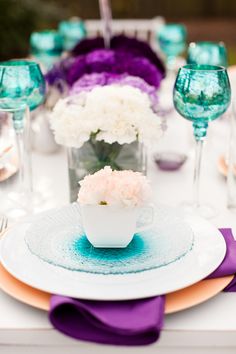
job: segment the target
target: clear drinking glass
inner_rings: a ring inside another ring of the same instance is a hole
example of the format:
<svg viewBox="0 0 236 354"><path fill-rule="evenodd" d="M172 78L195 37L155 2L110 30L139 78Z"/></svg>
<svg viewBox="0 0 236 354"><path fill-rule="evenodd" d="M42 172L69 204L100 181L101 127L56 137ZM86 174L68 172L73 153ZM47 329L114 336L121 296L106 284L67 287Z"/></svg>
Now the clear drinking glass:
<svg viewBox="0 0 236 354"><path fill-rule="evenodd" d="M43 102L45 93L45 81L38 64L30 61L18 60L11 60L13 61L1 62L0 65L0 111L7 111L12 113L13 126L15 131L16 141L18 152L19 170L18 174L19 180L19 187L17 191L13 191L9 195L10 200L12 203L9 207L9 212L17 208L17 213L12 212L13 217L18 217L22 216L30 211L33 196L32 191L31 160L30 135L30 115L29 110L33 110Z"/></svg>
<svg viewBox="0 0 236 354"><path fill-rule="evenodd" d="M190 209L197 212L206 217L210 217L214 215L215 211L211 206L205 206L200 204L199 197L199 183L202 155L203 144L207 134L208 123L218 118L226 111L229 106L231 97L231 90L227 70L223 67L208 65L187 65L180 68L176 79L173 97L176 110L187 120L192 121L195 140L196 140L196 153L194 173L193 194L193 201L190 205Z"/></svg>

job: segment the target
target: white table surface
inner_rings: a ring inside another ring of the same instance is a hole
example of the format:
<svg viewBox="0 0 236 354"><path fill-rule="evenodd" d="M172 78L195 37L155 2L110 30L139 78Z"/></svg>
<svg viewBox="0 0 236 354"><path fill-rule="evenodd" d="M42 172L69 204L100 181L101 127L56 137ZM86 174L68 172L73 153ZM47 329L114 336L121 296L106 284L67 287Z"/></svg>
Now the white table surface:
<svg viewBox="0 0 236 354"><path fill-rule="evenodd" d="M166 354L177 353L203 353L236 353L236 293L221 293L210 300L193 308L174 314L166 316L164 328L160 340L151 346L141 347L113 347L76 341L61 334L52 328L45 312L27 306L17 301L0 291L0 354L15 353L58 353L91 353L120 353L124 351L130 353L162 353ZM225 152L227 145L227 124L223 122L213 122L209 137L209 143L206 147L202 177L201 192L204 201L209 201L218 208L219 213L212 221L217 227L232 227L236 238L236 215L226 209L226 180L217 172L217 160L220 153ZM191 156L179 172L165 172L158 170L151 160L149 164L148 175L153 184L155 199L170 205L177 205L182 201L189 198L191 194L193 167L193 155L191 151L192 147L187 134L190 130L190 124L182 119L178 124L182 124L182 133L176 132L176 139L180 146L184 139ZM51 155L33 154L35 183L38 188L45 186L51 191L48 197L47 208L62 205L68 203L68 184L66 154L61 150L55 154ZM160 145L159 150L167 141L171 151L172 138L167 136ZM173 120L170 124L175 125L177 121Z"/></svg>

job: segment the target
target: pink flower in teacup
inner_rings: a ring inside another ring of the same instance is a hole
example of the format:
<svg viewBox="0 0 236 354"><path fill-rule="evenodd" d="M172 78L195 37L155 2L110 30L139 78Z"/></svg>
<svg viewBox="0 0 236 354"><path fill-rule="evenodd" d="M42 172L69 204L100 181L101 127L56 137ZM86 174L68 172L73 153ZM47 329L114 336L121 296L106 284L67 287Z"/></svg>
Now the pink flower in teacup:
<svg viewBox="0 0 236 354"><path fill-rule="evenodd" d="M80 205L82 220L84 231L88 239L94 247L100 247L119 248L126 247L131 241L135 233L143 231L152 226L154 211L153 206L148 204L151 194L151 189L147 178L140 173L128 170L124 171L112 171L111 167L106 166L105 168L91 175L86 176L80 183L80 188L78 196L78 201ZM147 208L152 210L152 220L143 226L138 226L137 221L138 221L141 210Z"/></svg>
<svg viewBox="0 0 236 354"><path fill-rule="evenodd" d="M151 190L149 182L145 176L138 172L134 172L130 170L120 171L113 171L108 165L105 168L91 175L86 176L80 183L80 188L78 196L78 202L82 205L102 205L135 207L139 207L149 202L151 194Z"/></svg>

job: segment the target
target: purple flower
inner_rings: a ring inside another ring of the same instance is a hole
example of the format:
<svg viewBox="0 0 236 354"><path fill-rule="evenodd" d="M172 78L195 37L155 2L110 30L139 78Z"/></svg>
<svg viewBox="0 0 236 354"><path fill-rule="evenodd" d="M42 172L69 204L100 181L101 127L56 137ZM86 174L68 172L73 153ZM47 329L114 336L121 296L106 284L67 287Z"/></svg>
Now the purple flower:
<svg viewBox="0 0 236 354"><path fill-rule="evenodd" d="M64 59L57 63L46 73L45 78L47 81L49 85L53 85L57 84L58 81L66 81L66 78L67 72L71 66L75 59L73 57L69 57L69 58Z"/></svg>
<svg viewBox="0 0 236 354"><path fill-rule="evenodd" d="M111 38L111 49L104 49L104 42L101 37L82 40L74 49L71 54L75 56L73 56L63 60L52 68L46 75L46 79L50 85L54 85L59 81L65 80L70 86L85 74L100 73L105 72L113 74L123 74L140 77L149 84L158 88L165 74L165 70L161 61L148 44L135 38L130 38L122 35Z"/></svg>
<svg viewBox="0 0 236 354"><path fill-rule="evenodd" d="M165 73L165 67L162 61L152 49L148 43L139 39L125 36L126 35L116 35L111 40L111 49L117 51L121 51L135 57L144 57L147 59L162 72L163 76ZM79 42L77 46L73 49L72 54L74 56L83 55L100 48L105 49L103 37L96 37L98 38L86 39Z"/></svg>
<svg viewBox="0 0 236 354"><path fill-rule="evenodd" d="M69 85L73 85L74 82L80 78L83 74L88 73L101 72L105 72L117 74L121 74L125 73L133 76L137 76L143 79L150 85L157 87L159 87L161 81L163 77L163 73L158 70L153 64L143 57L138 57L136 58L129 54L122 52L116 52L112 50L104 49L100 49L92 52L84 56L80 56L76 58L67 72L66 79Z"/></svg>
<svg viewBox="0 0 236 354"><path fill-rule="evenodd" d="M88 53L97 49L101 49L105 48L104 41L105 40L101 37L96 37L92 38L86 38L80 41L74 48L71 53L73 55L71 56L76 56L88 54Z"/></svg>
<svg viewBox="0 0 236 354"><path fill-rule="evenodd" d="M85 90L88 91L92 90L94 87L99 86L104 86L107 84L108 78L111 74L112 76L114 74L104 73L94 73L90 74L86 74L74 83L70 91L71 94L77 94Z"/></svg>
<svg viewBox="0 0 236 354"><path fill-rule="evenodd" d="M150 61L163 75L164 77L165 71L165 67L162 61L152 49L148 43L139 39L132 37L128 37L124 35L113 36L111 43L111 48L117 51L122 51L126 53L131 53L135 57L144 57Z"/></svg>
<svg viewBox="0 0 236 354"><path fill-rule="evenodd" d="M156 69L156 67L145 58L139 57L135 58L133 58L129 61L127 63L127 71L130 75L135 76L141 77L144 80L149 84L154 86L158 88L160 85L161 80L163 79L163 75L160 71Z"/></svg>
<svg viewBox="0 0 236 354"><path fill-rule="evenodd" d="M113 84L125 85L129 85L139 89L144 92L148 94L152 103L152 107L155 109L158 100L155 87L148 84L142 79L138 77L130 76L126 74L117 74L102 72L104 73L99 73L87 74L83 76L75 82L70 91L71 96L72 95L81 93L83 91L88 91L92 90L95 86L103 86Z"/></svg>

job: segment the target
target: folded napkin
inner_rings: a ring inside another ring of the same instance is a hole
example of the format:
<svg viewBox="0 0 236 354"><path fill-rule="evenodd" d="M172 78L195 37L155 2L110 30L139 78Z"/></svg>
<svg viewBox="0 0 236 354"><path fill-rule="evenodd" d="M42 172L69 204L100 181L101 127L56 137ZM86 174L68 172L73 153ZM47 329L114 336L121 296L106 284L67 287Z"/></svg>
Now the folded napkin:
<svg viewBox="0 0 236 354"><path fill-rule="evenodd" d="M51 306L49 314L49 318L53 326L60 331L74 338L98 343L120 345L143 345L155 342L159 337L163 325L165 300L165 296L159 296L140 300L118 301L91 301L74 299L57 295L51 296ZM207 278L214 278L229 275L236 273L236 242L233 237L231 229L220 229L220 230L225 239L227 247L226 255L221 265ZM226 291L236 291L236 278L227 286Z"/></svg>
<svg viewBox="0 0 236 354"><path fill-rule="evenodd" d="M153 343L159 338L160 332L163 324L165 300L164 296L160 296L141 300L117 301L95 301L79 300L61 296L54 295L51 299L51 307L49 317L52 324L60 331L74 338L105 344L126 345L141 345Z"/></svg>
<svg viewBox="0 0 236 354"><path fill-rule="evenodd" d="M236 241L233 236L232 231L230 228L222 228L220 230L225 240L227 248L225 257L224 259L218 268L212 273L208 277L208 279L221 277L234 274L236 273ZM232 292L236 291L236 277L234 277L230 284L223 290L225 291Z"/></svg>

